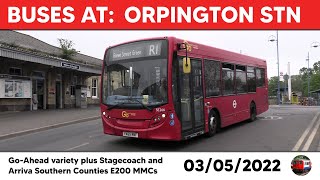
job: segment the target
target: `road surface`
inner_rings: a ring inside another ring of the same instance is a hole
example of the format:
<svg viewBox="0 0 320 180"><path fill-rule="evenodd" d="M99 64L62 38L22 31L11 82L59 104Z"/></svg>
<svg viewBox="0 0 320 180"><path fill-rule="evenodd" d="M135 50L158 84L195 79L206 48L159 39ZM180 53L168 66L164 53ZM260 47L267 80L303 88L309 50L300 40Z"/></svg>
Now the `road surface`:
<svg viewBox="0 0 320 180"><path fill-rule="evenodd" d="M319 145L320 137L319 130L320 118L319 107L313 107L281 106L279 107L271 107L269 111L258 116L258 120L251 122L243 122L224 129L218 134L213 137L209 138L202 136L187 141L177 142L168 142L145 140L123 137L119 137L104 135L102 129L102 124L100 119L57 128L3 140L0 141L0 151L93 151L104 151L108 152L121 151L182 151L193 152L204 151L208 152L223 151L290 151L320 151Z"/></svg>

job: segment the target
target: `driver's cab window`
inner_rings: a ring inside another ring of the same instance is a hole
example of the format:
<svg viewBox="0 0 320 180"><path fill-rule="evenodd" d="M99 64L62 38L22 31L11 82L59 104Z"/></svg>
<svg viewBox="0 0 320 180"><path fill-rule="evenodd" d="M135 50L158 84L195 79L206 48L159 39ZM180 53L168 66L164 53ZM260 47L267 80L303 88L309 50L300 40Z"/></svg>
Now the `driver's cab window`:
<svg viewBox="0 0 320 180"><path fill-rule="evenodd" d="M107 67L107 78L110 89L109 90L109 102L120 102L119 99L125 100L128 99L132 99L141 101L142 99L146 100L145 103L155 105L167 102L167 59L156 59L154 60L137 60L133 62L123 62L116 64L112 64Z"/></svg>
<svg viewBox="0 0 320 180"><path fill-rule="evenodd" d="M128 70L124 70L120 72L123 74L122 77L122 81L123 85L121 86L129 86L130 84L129 80L130 82L129 76L130 78L130 71Z"/></svg>

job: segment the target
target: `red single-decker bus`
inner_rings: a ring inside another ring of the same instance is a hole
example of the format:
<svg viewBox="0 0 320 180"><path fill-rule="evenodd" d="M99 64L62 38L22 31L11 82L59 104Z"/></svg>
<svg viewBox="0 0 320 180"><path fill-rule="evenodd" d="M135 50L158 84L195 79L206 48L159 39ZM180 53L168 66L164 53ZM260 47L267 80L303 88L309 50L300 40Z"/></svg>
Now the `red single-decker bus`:
<svg viewBox="0 0 320 180"><path fill-rule="evenodd" d="M101 83L101 111L104 133L112 135L132 137L146 139L169 140L182 140L191 138L202 134L213 135L221 128L246 120L255 120L256 116L268 110L267 61L236 53L172 37L163 37L161 38L152 38L129 42L110 47L106 51L103 63Z"/></svg>

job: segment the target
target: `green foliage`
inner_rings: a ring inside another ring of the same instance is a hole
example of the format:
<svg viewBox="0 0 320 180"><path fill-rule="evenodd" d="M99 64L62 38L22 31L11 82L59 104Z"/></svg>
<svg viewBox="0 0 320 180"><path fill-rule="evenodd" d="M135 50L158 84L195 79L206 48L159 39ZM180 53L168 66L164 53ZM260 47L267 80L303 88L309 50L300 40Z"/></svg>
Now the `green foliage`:
<svg viewBox="0 0 320 180"><path fill-rule="evenodd" d="M315 73L319 73L320 71L320 61L319 61L315 63L314 62L313 69Z"/></svg>
<svg viewBox="0 0 320 180"><path fill-rule="evenodd" d="M275 96L277 95L278 81L278 77L276 76L272 77L271 77L268 82L268 95L271 96ZM280 81L280 88L283 88L284 86L284 82Z"/></svg>
<svg viewBox="0 0 320 180"><path fill-rule="evenodd" d="M309 160L310 160L307 156L303 155L299 155L295 157L294 160L302 159Z"/></svg>
<svg viewBox="0 0 320 180"><path fill-rule="evenodd" d="M291 82L292 92L303 92L303 86L304 82L301 75L295 75L291 76Z"/></svg>
<svg viewBox="0 0 320 180"><path fill-rule="evenodd" d="M291 82L292 92L301 92L304 94L302 95L307 95L307 75L303 76L304 75L292 75L291 78ZM271 96L276 96L277 89L278 83L278 77L276 76L269 78L268 89L268 95ZM284 82L280 81L280 88L284 88L285 86ZM320 76L319 79L315 79L314 81L320 81ZM311 86L311 80L310 82L310 88Z"/></svg>
<svg viewBox="0 0 320 180"><path fill-rule="evenodd" d="M272 77L271 77L268 82L268 95L271 96L276 96L276 91L273 90L277 89L278 77L276 76Z"/></svg>
<svg viewBox="0 0 320 180"><path fill-rule="evenodd" d="M305 67L301 68L299 71L299 75L303 76L302 77L302 79L306 79L307 75L307 68Z"/></svg>
<svg viewBox="0 0 320 180"><path fill-rule="evenodd" d="M310 79L310 91L312 91L320 89L320 74L318 73L313 75L312 75Z"/></svg>
<svg viewBox="0 0 320 180"><path fill-rule="evenodd" d="M74 44L73 41L66 39L58 39L60 46L60 47L62 50L62 54L59 56L64 59L71 60L73 56L79 51L75 51L77 50L73 48Z"/></svg>
<svg viewBox="0 0 320 180"><path fill-rule="evenodd" d="M312 67L309 69L310 83L310 91L312 91L320 89L320 61L319 61L315 63L314 63ZM299 75L301 79L302 83L300 82L299 84L302 88L302 92L303 96L308 96L308 68L304 67L300 69L299 74ZM292 83L293 85L293 82Z"/></svg>

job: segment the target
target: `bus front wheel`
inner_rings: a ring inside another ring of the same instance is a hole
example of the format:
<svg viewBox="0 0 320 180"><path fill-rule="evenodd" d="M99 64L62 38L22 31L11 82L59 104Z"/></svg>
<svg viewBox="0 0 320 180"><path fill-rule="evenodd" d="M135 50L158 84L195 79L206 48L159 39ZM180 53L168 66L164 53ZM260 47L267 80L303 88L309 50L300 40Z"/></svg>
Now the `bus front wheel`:
<svg viewBox="0 0 320 180"><path fill-rule="evenodd" d="M208 123L209 125L209 130L207 134L208 137L212 137L213 136L218 132L219 126L219 117L217 113L213 110L209 115Z"/></svg>

